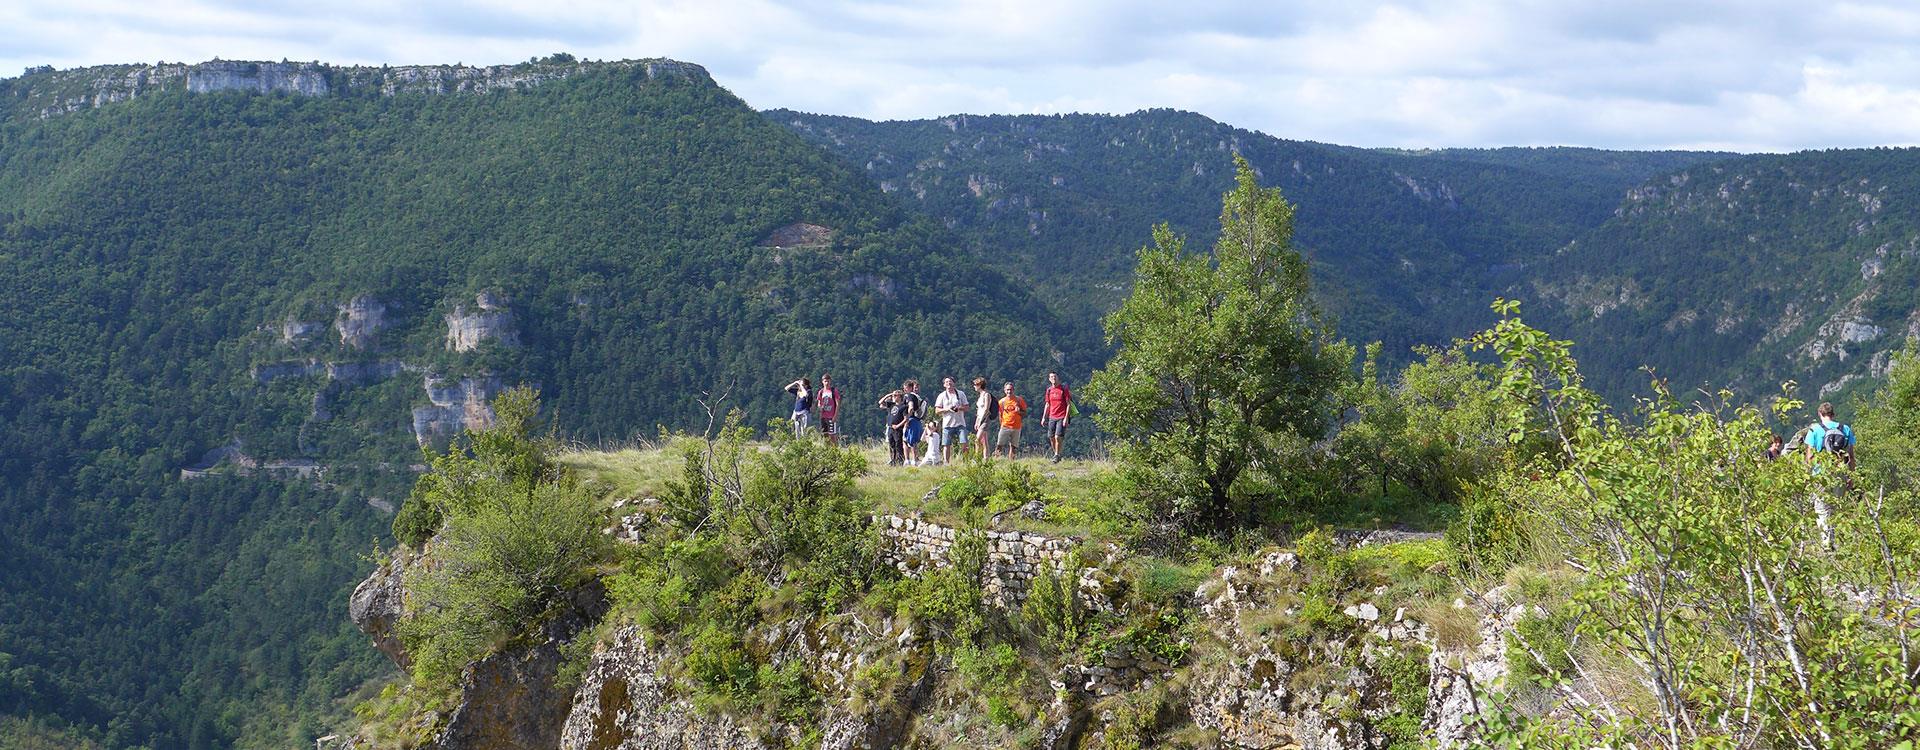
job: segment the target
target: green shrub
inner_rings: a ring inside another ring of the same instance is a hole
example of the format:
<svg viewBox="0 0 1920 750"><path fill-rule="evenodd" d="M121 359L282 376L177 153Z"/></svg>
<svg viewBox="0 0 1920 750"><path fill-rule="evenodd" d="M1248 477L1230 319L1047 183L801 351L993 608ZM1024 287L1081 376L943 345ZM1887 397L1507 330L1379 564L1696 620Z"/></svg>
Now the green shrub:
<svg viewBox="0 0 1920 750"><path fill-rule="evenodd" d="M723 623L707 622L694 632L687 654L682 664L687 681L695 688L695 701L703 710L716 711L745 702L750 703L759 690L760 667L752 657L739 635Z"/></svg>
<svg viewBox="0 0 1920 750"><path fill-rule="evenodd" d="M1378 723L1378 728L1389 738L1388 750L1418 750L1424 746L1421 725L1429 697L1430 670L1426 648L1414 643L1403 647L1381 650L1376 657L1374 668L1389 684L1390 697L1389 712Z"/></svg>
<svg viewBox="0 0 1920 750"><path fill-rule="evenodd" d="M400 634L414 660L415 678L426 683L445 682L507 637L521 631L569 593L593 565L606 558L609 541L601 532L601 514L596 500L567 474L557 480L526 486L498 482L475 485L470 508L450 507L434 552L434 564L411 568L404 583L409 593L409 612L399 625Z"/></svg>
<svg viewBox="0 0 1920 750"><path fill-rule="evenodd" d="M992 721L1003 726L1011 728L1019 726L1021 718L1016 708L1023 703L1023 693L1029 678L1029 671L1017 651L1006 642L984 647L962 645L955 649L952 657L955 670L968 692L980 697Z"/></svg>
<svg viewBox="0 0 1920 750"><path fill-rule="evenodd" d="M1055 654L1072 652L1082 642L1090 629L1090 616L1078 592L1078 582L1084 568L1080 561L1079 552L1070 552L1061 570L1045 570L1033 578L1020 611L1021 622L1045 647Z"/></svg>
<svg viewBox="0 0 1920 750"><path fill-rule="evenodd" d="M1183 604L1189 600L1196 589L1211 574L1211 566L1201 563L1183 565L1166 559L1154 557L1141 560L1132 570L1132 588L1141 602L1156 605Z"/></svg>

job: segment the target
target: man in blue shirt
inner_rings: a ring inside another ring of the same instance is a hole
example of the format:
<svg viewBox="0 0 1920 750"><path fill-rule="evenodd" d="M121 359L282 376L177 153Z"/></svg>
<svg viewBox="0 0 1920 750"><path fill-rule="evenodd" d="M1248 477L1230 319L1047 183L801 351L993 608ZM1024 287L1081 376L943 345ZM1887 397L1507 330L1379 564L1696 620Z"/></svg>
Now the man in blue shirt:
<svg viewBox="0 0 1920 750"><path fill-rule="evenodd" d="M1850 427L1837 421L1835 407L1829 402L1823 402L1818 408L1819 421L1809 427L1804 441L1806 457L1811 461L1819 452L1830 452L1844 464L1850 467L1854 465L1855 437Z"/></svg>
<svg viewBox="0 0 1920 750"><path fill-rule="evenodd" d="M1824 452L1832 454L1834 458L1849 468L1854 467L1855 438L1849 426L1838 422L1834 406L1829 402L1823 402L1818 408L1819 420L1809 428L1804 441L1806 458L1811 463L1815 461L1817 454ZM1831 551L1834 547L1834 535L1830 508L1827 501L1828 489L1820 488L1814 491L1811 499L1824 546ZM1821 469L1816 464L1812 469L1817 475ZM1850 486L1850 479L1844 479Z"/></svg>

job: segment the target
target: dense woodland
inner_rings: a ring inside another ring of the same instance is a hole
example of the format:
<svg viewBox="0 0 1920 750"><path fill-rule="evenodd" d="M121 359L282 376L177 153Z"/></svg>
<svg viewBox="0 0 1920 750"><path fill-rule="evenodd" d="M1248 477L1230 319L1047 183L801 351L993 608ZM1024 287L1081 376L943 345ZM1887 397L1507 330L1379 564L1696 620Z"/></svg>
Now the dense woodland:
<svg viewBox="0 0 1920 750"><path fill-rule="evenodd" d="M763 118L701 75L650 79L637 70L605 69L540 88L478 96L301 96L171 92L46 120L20 115L0 124L0 296L14 302L0 323L1 556L0 713L49 717L97 730L107 746L222 747L237 741L280 747L303 730L279 719L284 712L325 710L379 666L340 614L363 557L382 540L387 520L364 499L401 500L419 460L408 409L425 402L420 371L365 385L295 377L259 383L251 368L284 361L403 362L449 378L490 371L508 382L540 383L570 437L616 442L694 423L699 392L733 389L733 402L777 414L788 379L831 369L856 396L934 367L1038 376L1058 349L1083 372L1098 350L1094 336L1061 329L1025 288L981 268L932 223L894 208L860 176ZM508 299L521 347L448 352L443 315L485 290ZM323 484L231 475L182 483L178 472L233 441L256 460L311 459L331 467ZM289 344L278 333L285 320L334 324L338 306L361 294L381 301L389 322L365 351L344 346L333 328ZM772 230L802 220L837 230L828 244L780 250L759 245Z"/></svg>
<svg viewBox="0 0 1920 750"><path fill-rule="evenodd" d="M1289 243L1295 209L1238 160L1236 189L1224 196L1218 243L1203 251L1162 224L1140 254L1133 290L1104 328L1120 346L1085 391L1115 443L1115 460L1071 469L986 459L933 470L871 467L864 452L780 432L758 445L736 415L721 429L648 451L570 452L539 435L531 390L502 397L502 423L437 458L397 520L396 576L409 597L394 627L411 661L408 677L363 706L358 736L375 748L461 745L442 708L499 711L522 704L459 678L470 663L555 647L517 636L573 608L568 591L606 591L610 611L564 646L550 682L576 692L566 724L594 727L591 742L810 748L828 744L829 726L883 726L877 746L1122 749L1286 746L1567 748L1909 748L1920 729L1920 654L1912 649L1911 563L1920 547L1911 425L1920 415L1920 350L1905 348L1859 418L1874 440L1766 456L1769 420L1795 417L1806 405L1788 398L1748 406L1724 391L1696 403L1654 386L1633 412L1614 411L1587 384L1566 342L1522 321L1519 302L1494 302L1498 323L1387 378L1329 330L1311 297L1306 264ZM1079 540L1058 566L1042 563L1022 601L988 596L1010 510L1046 509L1023 520ZM1358 547L1337 543L1325 519L1357 508L1433 514L1444 536ZM952 523L945 561L895 568L874 513L883 508ZM1468 679L1456 726L1433 701L1492 649L1503 666ZM1080 678L1135 658L1153 663L1151 679L1091 689ZM846 623L881 629L880 648L846 657ZM597 530L613 497L629 535L616 545ZM751 727L718 744L701 727ZM610 672L600 666L623 655L644 665ZM1431 636L1394 635L1403 620Z"/></svg>
<svg viewBox="0 0 1920 750"><path fill-rule="evenodd" d="M112 747L284 747L347 709L346 693L387 670L340 613L370 551L391 541L388 516L366 500L398 505L423 461L409 426L425 372L536 383L561 435L608 445L705 424L695 396L725 390L753 416L780 414L785 381L828 369L858 403L904 377L949 371L1031 379L1056 366L1079 384L1111 354L1098 319L1126 295L1138 249L1162 220L1207 246L1236 151L1301 206L1297 243L1313 263L1316 291L1344 338L1380 342L1389 365L1487 325L1494 294L1542 286L1532 313L1571 330L1607 396L1628 393L1635 363L1673 359L1688 380L1737 379L1764 390L1783 358L1873 280L1860 312L1887 332L1803 382L1823 384L1895 343L1914 309L1909 151L1869 151L1775 157L1545 150L1386 152L1282 141L1167 110L1116 118L963 117L947 122L879 123L753 110L700 73L650 77L639 68L589 67L565 81L476 95L378 94L336 68L330 97L170 91L45 119L24 104L53 71L0 82L0 352L0 715ZM507 300L520 346L449 352L443 316L487 291ZM329 467L321 482L226 472L187 483L179 472L229 444L260 460L308 459ZM1800 326L1745 361L1742 339L1713 339L1711 304L1736 306L1751 336L1792 294L1805 295ZM367 383L255 376L257 366L306 361L401 362L419 369ZM1631 275L1645 304L1582 317L1562 290L1615 270ZM341 305L364 294L385 304L388 323L365 350L345 346L332 328ZM771 232L799 221L834 229L831 241L803 247L765 247ZM1666 211L1624 211L1620 196L1644 182L1657 189ZM1736 208L1706 200L1737 175L1754 186ZM1737 241L1752 234L1780 265L1743 263ZM1780 294L1740 294L1765 278L1795 278ZM317 335L284 340L286 321L321 323ZM1879 201L1866 230L1855 229L1864 201L1839 186ZM1817 275L1798 274L1794 253L1819 258ZM1875 279L1862 279L1865 256L1879 258ZM577 65L559 56L527 67ZM1665 335L1681 309L1697 313Z"/></svg>

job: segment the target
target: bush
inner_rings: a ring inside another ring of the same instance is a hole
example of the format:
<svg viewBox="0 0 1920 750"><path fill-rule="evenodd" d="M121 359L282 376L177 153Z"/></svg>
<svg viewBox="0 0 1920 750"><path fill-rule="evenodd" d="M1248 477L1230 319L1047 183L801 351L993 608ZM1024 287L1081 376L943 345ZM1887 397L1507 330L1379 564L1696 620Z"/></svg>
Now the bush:
<svg viewBox="0 0 1920 750"><path fill-rule="evenodd" d="M1055 654L1072 652L1090 632L1090 616L1078 592L1078 583L1084 569L1077 550L1070 553L1061 570L1042 572L1031 581L1026 600L1022 603L1020 621L1038 641Z"/></svg>
<svg viewBox="0 0 1920 750"><path fill-rule="evenodd" d="M525 629L578 585L590 567L606 558L610 542L601 532L602 515L595 496L569 472L546 461L547 446L529 435L538 407L537 393L520 387L502 394L494 403L499 419L495 428L467 435L468 449L456 446L434 459L434 471L420 478L408 503L413 509L403 529L413 544L439 534L430 564L414 566L407 572L408 610L397 629L412 658L416 680L428 684L443 684L504 639Z"/></svg>
<svg viewBox="0 0 1920 750"><path fill-rule="evenodd" d="M506 637L521 630L568 594L582 579L589 566L604 559L609 541L600 531L600 513L594 498L572 481L538 485L531 492L502 486L485 493L473 511L449 514L434 553L436 564L411 568L405 581L409 594L409 611L399 630L414 660L416 678L429 684L450 678Z"/></svg>

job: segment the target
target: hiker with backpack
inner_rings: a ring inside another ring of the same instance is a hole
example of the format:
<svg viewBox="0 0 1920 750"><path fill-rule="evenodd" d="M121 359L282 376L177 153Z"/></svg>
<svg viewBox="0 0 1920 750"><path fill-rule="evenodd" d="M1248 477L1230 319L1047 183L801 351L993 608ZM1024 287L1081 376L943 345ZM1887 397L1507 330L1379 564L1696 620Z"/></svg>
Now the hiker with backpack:
<svg viewBox="0 0 1920 750"><path fill-rule="evenodd" d="M1811 461L1820 453L1830 454L1844 465L1850 468L1855 466L1854 448L1855 438L1850 426L1837 421L1835 407L1829 402L1823 402L1818 408L1819 420L1807 428L1804 444L1806 458Z"/></svg>
<svg viewBox="0 0 1920 750"><path fill-rule="evenodd" d="M905 431L908 421L908 409L905 397L906 390L904 386L885 395L878 401L878 406L886 412L886 439L889 452L889 466L899 466L903 464L905 453Z"/></svg>
<svg viewBox="0 0 1920 750"><path fill-rule="evenodd" d="M1816 475L1822 470L1818 463L1819 454L1827 454L1849 470L1855 466L1856 439L1849 425L1838 422L1834 405L1824 401L1818 408L1818 420L1808 427L1804 441L1805 455ZM1834 544L1831 516L1825 489L1815 489L1812 499L1818 524L1824 545L1831 550ZM1850 490L1851 478L1843 474L1842 480Z"/></svg>

